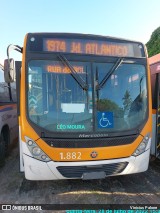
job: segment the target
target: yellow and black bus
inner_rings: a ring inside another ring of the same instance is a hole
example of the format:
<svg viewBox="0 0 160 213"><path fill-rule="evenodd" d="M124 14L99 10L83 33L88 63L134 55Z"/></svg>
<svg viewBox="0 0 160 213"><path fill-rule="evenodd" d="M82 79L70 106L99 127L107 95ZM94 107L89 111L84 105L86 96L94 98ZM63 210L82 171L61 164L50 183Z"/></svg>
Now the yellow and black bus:
<svg viewBox="0 0 160 213"><path fill-rule="evenodd" d="M23 48L18 50L23 52L22 59L22 67L17 72L17 79L19 86L19 122L20 144L20 153L21 171L25 171L25 178L32 180L79 179L97 179L115 175L122 175L146 171L148 167L151 141L151 120L152 114L150 76L146 48L142 43L123 39L94 35L63 33L28 33L25 38ZM20 48L15 45L15 49ZM9 70L13 70L10 65Z"/></svg>

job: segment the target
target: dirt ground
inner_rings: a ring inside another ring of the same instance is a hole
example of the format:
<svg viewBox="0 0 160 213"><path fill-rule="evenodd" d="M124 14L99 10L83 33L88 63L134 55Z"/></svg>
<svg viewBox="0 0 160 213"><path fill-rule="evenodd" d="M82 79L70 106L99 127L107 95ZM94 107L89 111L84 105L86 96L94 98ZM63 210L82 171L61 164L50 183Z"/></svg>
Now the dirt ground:
<svg viewBox="0 0 160 213"><path fill-rule="evenodd" d="M6 203L19 204L136 204L160 204L160 161L155 162L151 162L148 171L144 173L123 176L109 177L105 179L101 180L90 180L85 181L81 180L69 180L47 181L29 181L24 179L24 174L19 172L19 160L18 147L15 147L12 151L9 156L6 160L6 165L2 168L0 168L0 204Z"/></svg>

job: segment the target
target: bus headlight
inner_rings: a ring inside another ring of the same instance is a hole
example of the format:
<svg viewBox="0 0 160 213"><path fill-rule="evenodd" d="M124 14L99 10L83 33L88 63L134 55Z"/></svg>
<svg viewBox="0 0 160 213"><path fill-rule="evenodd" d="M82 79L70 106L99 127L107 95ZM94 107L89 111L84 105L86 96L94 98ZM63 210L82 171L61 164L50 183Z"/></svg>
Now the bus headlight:
<svg viewBox="0 0 160 213"><path fill-rule="evenodd" d="M34 148L33 146L32 153L34 156L40 156L41 154L41 149L39 147L35 146Z"/></svg>
<svg viewBox="0 0 160 213"><path fill-rule="evenodd" d="M138 146L132 155L132 156L136 156L135 157L141 154L146 151L146 149L150 136L149 132L143 139L139 146Z"/></svg>
<svg viewBox="0 0 160 213"><path fill-rule="evenodd" d="M33 140L27 137L25 137L27 146L30 152L33 157L39 160L47 162L52 160L40 149L40 148Z"/></svg>

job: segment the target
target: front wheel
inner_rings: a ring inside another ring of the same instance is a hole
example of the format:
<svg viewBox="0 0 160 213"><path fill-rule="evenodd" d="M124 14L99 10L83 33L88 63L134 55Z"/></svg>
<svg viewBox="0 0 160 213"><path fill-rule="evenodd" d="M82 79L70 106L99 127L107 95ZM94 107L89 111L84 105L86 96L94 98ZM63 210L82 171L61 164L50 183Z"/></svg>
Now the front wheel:
<svg viewBox="0 0 160 213"><path fill-rule="evenodd" d="M4 166L5 162L5 142L3 132L2 132L0 136L0 167Z"/></svg>

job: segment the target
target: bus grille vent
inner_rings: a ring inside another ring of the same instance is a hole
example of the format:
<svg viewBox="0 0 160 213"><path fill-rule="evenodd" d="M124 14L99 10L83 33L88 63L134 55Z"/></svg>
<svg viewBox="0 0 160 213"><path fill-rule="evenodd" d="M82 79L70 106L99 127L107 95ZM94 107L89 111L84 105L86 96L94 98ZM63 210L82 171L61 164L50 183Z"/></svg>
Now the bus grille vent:
<svg viewBox="0 0 160 213"><path fill-rule="evenodd" d="M42 138L47 144L53 147L62 148L78 148L103 147L116 146L125 145L133 143L138 136L139 135L134 135L132 136L126 136L111 138L104 138L80 139L67 138L65 139L50 139Z"/></svg>
<svg viewBox="0 0 160 213"><path fill-rule="evenodd" d="M63 176L67 178L81 178L83 174L83 173L96 172L102 172L102 171L106 173L106 176L115 175L120 173L125 169L128 164L128 162L119 162L121 163L106 164L90 166L61 166L57 167L57 169L60 173Z"/></svg>

